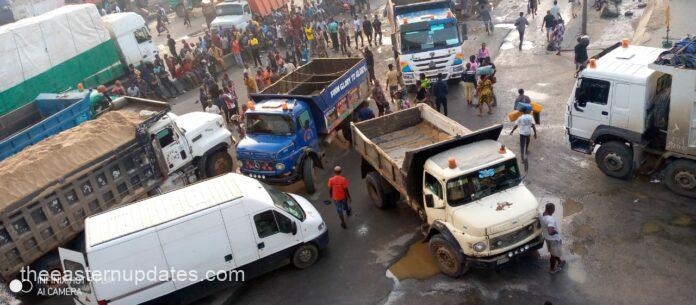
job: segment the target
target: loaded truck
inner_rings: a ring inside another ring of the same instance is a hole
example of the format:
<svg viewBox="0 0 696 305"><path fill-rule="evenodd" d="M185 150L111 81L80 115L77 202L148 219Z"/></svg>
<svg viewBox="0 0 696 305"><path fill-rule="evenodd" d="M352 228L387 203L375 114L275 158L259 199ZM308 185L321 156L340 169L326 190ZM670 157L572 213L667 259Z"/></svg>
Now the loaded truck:
<svg viewBox="0 0 696 305"><path fill-rule="evenodd" d="M369 197L377 207L384 208L396 203L400 198L417 213L425 223L423 228L430 250L442 273L452 277L459 277L472 267L483 268L494 268L520 255L540 248L543 244L541 233L537 200L524 184L515 155L497 141L503 125L497 125L473 132L428 106L422 104L415 107L377 118L351 124L354 150L362 156L361 169Z"/></svg>
<svg viewBox="0 0 696 305"><path fill-rule="evenodd" d="M131 97L120 97L111 103L111 109L98 117L38 142L0 162L0 180L12 182L0 184L0 256L0 279L6 283L12 280L25 265L34 270L60 270L60 263L56 252L57 247L69 247L81 244L84 220L87 216L163 191L184 185L202 178L218 175L232 170L232 160L227 151L231 144L231 134L224 126L224 119L219 115L200 112L194 112L178 116L170 112L168 103Z"/></svg>
<svg viewBox="0 0 696 305"><path fill-rule="evenodd" d="M210 24L211 29L229 29L233 27L239 30L244 31L251 20L255 17L264 17L281 7L286 5L290 0L259 0L241 1L225 1L217 3L215 7L215 18Z"/></svg>
<svg viewBox="0 0 696 305"><path fill-rule="evenodd" d="M259 93L250 94L252 99L245 115L246 137L239 142L237 150L241 173L271 184L287 185L303 180L307 191L312 194L315 190L315 168L322 168L321 158L323 154L320 146L327 136L341 130L345 138L350 138L350 128L349 123L353 118L355 110L369 95L368 72L365 60L358 58L322 58L313 60L290 73Z"/></svg>
<svg viewBox="0 0 696 305"><path fill-rule="evenodd" d="M440 72L447 80L458 81L464 70L464 64L463 45L465 38L458 22L451 9L451 2L447 0L432 1L426 0L389 0L386 7L388 19L393 30L391 40L398 55L398 61L403 77L404 85L415 85L421 73L428 78L436 78Z"/></svg>
<svg viewBox="0 0 696 305"><path fill-rule="evenodd" d="M565 127L571 149L588 154L595 154L595 160L600 170L608 176L621 179L630 179L640 172L648 174L659 173L663 182L672 192L696 199L696 70L664 63L660 58L680 55L667 53L665 49L633 45L624 42L616 44L600 53L591 60L589 67L581 72L567 103Z"/></svg>
<svg viewBox="0 0 696 305"><path fill-rule="evenodd" d="M289 263L300 269L308 268L319 259L319 251L325 248L329 240L328 230L320 214L312 204L301 196L280 192L251 178L237 174L229 173L167 193L89 217L85 221L85 252L59 248L64 269L79 275L87 270L103 274L114 270L139 272L143 274L170 270L185 271L186 275L162 281L160 277L147 277L141 281L122 278L96 278L83 280L76 277L67 285L80 292L73 295L79 305L186 304L230 286L238 286L252 278Z"/></svg>
<svg viewBox="0 0 696 305"><path fill-rule="evenodd" d="M82 82L86 88L93 87L113 81L125 75L125 69L130 63L138 67L141 61L153 61L157 52L143 18L132 12L113 14L101 18L95 4L81 4L64 6L41 15L25 19L0 27L0 68L0 107L0 116L33 101L38 94L47 92L56 93L75 87Z"/></svg>

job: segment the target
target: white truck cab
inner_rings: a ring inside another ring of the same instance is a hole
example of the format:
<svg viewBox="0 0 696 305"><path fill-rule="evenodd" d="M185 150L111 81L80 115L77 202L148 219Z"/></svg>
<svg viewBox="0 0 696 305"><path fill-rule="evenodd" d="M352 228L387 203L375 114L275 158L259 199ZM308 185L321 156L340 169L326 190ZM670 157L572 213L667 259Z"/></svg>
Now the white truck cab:
<svg viewBox="0 0 696 305"><path fill-rule="evenodd" d="M303 197L278 191L250 178L236 174L227 174L167 193L89 217L85 221L86 254L61 248L59 249L64 271L73 275L90 271L93 278L75 278L67 284L79 292L75 296L78 305L128 305L145 303L170 304L187 303L212 292L216 285L224 287L237 284L286 264L288 260L298 268L305 269L317 261L319 252L328 244L328 231L318 211ZM107 275L97 278L94 274Z"/></svg>
<svg viewBox="0 0 696 305"><path fill-rule="evenodd" d="M154 62L155 58L158 52L153 42L146 23L142 16L132 12L119 13L109 14L102 17L102 22L108 31L111 38L116 44L119 50L121 58L125 65L133 64L135 66L139 66L141 61L150 62Z"/></svg>
<svg viewBox="0 0 696 305"><path fill-rule="evenodd" d="M210 27L213 29L223 29L221 30L229 29L233 27L241 31L245 30L249 23L253 17L250 7L247 1L226 1L217 4L215 8L216 18L211 23Z"/></svg>
<svg viewBox="0 0 696 305"><path fill-rule="evenodd" d="M606 175L622 179L630 179L645 163L652 163L652 168L644 173L650 174L660 172L666 185L675 193L696 199L696 70L655 63L666 50L657 48L633 45L623 42L606 49L591 60L589 67L581 71L567 104L566 115L566 130L571 149L588 154L594 153L597 166ZM652 156L655 162L648 162Z"/></svg>

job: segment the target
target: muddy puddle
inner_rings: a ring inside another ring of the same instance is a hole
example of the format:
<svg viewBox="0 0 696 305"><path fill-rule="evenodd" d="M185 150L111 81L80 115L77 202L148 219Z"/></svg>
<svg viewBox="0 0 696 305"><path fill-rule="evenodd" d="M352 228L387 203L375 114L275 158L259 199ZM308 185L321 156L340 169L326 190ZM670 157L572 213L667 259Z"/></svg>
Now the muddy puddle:
<svg viewBox="0 0 696 305"><path fill-rule="evenodd" d="M694 218L689 215L684 214L676 216L670 223L673 224L671 225L686 227L690 226L694 224Z"/></svg>
<svg viewBox="0 0 696 305"><path fill-rule="evenodd" d="M397 279L401 281L407 279L416 279L420 280L429 278L439 273L438 267L429 250L428 243L418 242L410 246L406 254L399 260L389 268L389 272Z"/></svg>
<svg viewBox="0 0 696 305"><path fill-rule="evenodd" d="M572 199L566 199L563 203L563 217L565 218L582 211L584 207L585 206L581 203Z"/></svg>
<svg viewBox="0 0 696 305"><path fill-rule="evenodd" d="M642 231L643 235L652 235L660 232L664 230L664 227L657 221L649 221L643 225Z"/></svg>

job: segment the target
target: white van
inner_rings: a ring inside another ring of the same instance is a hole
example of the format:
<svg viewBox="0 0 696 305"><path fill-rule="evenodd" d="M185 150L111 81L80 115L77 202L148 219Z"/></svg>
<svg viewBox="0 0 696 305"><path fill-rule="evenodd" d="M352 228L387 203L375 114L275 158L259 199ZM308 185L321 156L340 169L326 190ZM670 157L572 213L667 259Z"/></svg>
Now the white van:
<svg viewBox="0 0 696 305"><path fill-rule="evenodd" d="M78 305L184 304L209 294L221 286L228 287L234 282L245 281L290 262L301 270L310 266L317 260L319 252L328 244L328 231L320 215L313 205L301 196L279 192L251 178L231 173L197 183L184 188L89 217L85 220L86 260L82 253L60 248L59 252L66 275L84 274L87 269L91 276L88 280L68 282L68 286L78 292L74 297Z"/></svg>
<svg viewBox="0 0 696 305"><path fill-rule="evenodd" d="M119 50L122 62L126 65L132 64L139 67L141 61L154 62L155 57L158 53L144 19L138 14L131 12L124 12L106 15L102 17L102 23L108 31L112 40L115 42Z"/></svg>

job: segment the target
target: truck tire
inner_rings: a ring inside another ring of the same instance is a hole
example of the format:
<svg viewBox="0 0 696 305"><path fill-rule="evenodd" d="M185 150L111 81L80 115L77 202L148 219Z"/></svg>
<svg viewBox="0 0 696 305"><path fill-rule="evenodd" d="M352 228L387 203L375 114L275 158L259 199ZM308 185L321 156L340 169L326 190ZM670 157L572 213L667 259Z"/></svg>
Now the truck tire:
<svg viewBox="0 0 696 305"><path fill-rule="evenodd" d="M310 156L307 156L302 164L302 173L303 181L305 185L305 189L307 193L312 194L316 191L315 182L315 177L316 173L315 172L314 161Z"/></svg>
<svg viewBox="0 0 696 305"><path fill-rule="evenodd" d="M381 180L382 180L381 176L376 172L369 172L366 177L366 186L368 195L372 201L375 206L381 209L387 208L393 204L392 197L390 194L385 193Z"/></svg>
<svg viewBox="0 0 696 305"><path fill-rule="evenodd" d="M696 198L696 161L686 160L678 160L672 162L665 168L664 181L668 188L673 192L680 195L692 198Z"/></svg>
<svg viewBox="0 0 696 305"><path fill-rule="evenodd" d="M600 170L605 174L609 176L621 179L628 179L632 177L633 173L633 153L630 147L623 143L612 141L612 142L602 143L595 156L596 162Z"/></svg>
<svg viewBox="0 0 696 305"><path fill-rule="evenodd" d="M440 234L436 234L430 239L429 244L430 251L438 266L441 272L446 275L453 278L458 278L469 270L469 266L465 261L464 256L447 240Z"/></svg>
<svg viewBox="0 0 696 305"><path fill-rule="evenodd" d="M205 168L205 173L208 178L217 176L222 174L231 172L233 167L233 162L231 156L224 150L219 150L208 157L206 161Z"/></svg>
<svg viewBox="0 0 696 305"><path fill-rule="evenodd" d="M292 259L293 264L296 268L301 269L305 269L313 265L317 261L318 257L318 248L313 244L304 244L297 248L294 253Z"/></svg>

